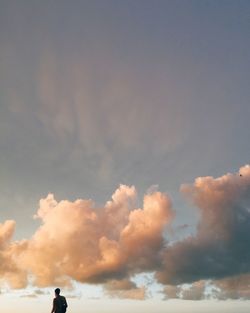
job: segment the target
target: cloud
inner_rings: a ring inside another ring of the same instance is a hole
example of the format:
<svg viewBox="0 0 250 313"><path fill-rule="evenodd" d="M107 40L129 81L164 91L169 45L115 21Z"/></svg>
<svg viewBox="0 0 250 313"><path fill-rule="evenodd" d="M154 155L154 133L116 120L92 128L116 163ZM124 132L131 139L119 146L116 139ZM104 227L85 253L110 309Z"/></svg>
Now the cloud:
<svg viewBox="0 0 250 313"><path fill-rule="evenodd" d="M37 289L33 290L33 292L24 294L19 297L26 298L24 297L31 298L36 298L43 295L47 295L50 293L47 291L45 291L41 289Z"/></svg>
<svg viewBox="0 0 250 313"><path fill-rule="evenodd" d="M39 289L37 289L33 292L37 295L43 295L50 294L48 293L50 292Z"/></svg>
<svg viewBox="0 0 250 313"><path fill-rule="evenodd" d="M0 247L2 248L6 246L6 245L11 239L13 235L15 228L15 222L11 220L8 220L4 222L6 223L0 224Z"/></svg>
<svg viewBox="0 0 250 313"><path fill-rule="evenodd" d="M180 290L181 290L179 286L171 285L166 285L164 288L163 292L165 295L165 299L172 299L179 298L179 294Z"/></svg>
<svg viewBox="0 0 250 313"><path fill-rule="evenodd" d="M41 199L39 208L35 217L41 221L41 225L32 238L23 244L17 242L13 259L24 276L29 277L30 282L35 286L44 287L52 285L58 285L65 286L70 285L71 280L87 283L103 283L115 279L122 279L135 273L152 270L160 266L161 258L159 253L164 245L163 230L167 223L171 222L173 215L170 199L164 194L157 192L145 195L143 208L136 208L135 204L136 196L135 188L122 185L114 192L111 200L103 208L95 208L93 201L79 199L74 202L64 201L57 202L51 193L45 199Z"/></svg>
<svg viewBox="0 0 250 313"><path fill-rule="evenodd" d="M235 299L250 300L250 275L248 274L236 275L238 276L229 277L217 280L200 280L188 285L184 284L176 286L174 285L169 285L165 286L163 292L165 296L165 299L170 299L172 298L188 300L216 299L220 300Z"/></svg>
<svg viewBox="0 0 250 313"><path fill-rule="evenodd" d="M60 138L70 138L76 134L80 144L87 150L102 157L104 153L109 154L116 153L120 150L135 149L138 143L142 146L146 145L145 136L151 138L150 146L157 144L159 150L171 149L181 142L183 134L179 132L184 123L173 123L173 115L178 122L182 119L175 108L167 103L165 98L166 90L166 84L162 84L162 76L154 81L141 76L134 72L133 66L128 71L128 63L125 68L121 63L110 59L110 53L102 52L101 56L89 56L86 60L80 56L72 58L67 55L66 59L51 45L43 49L34 80L37 87L37 97L42 105L35 107L35 114L47 130ZM101 71L102 75L96 75L96 71L101 70L95 67L100 60L105 60L105 64ZM153 114L159 121L151 128L150 119ZM95 79L98 91L92 86ZM124 122L124 116L129 123L129 128ZM106 72L105 81L100 77ZM154 107L151 105L154 98ZM166 140L168 144L162 145ZM105 147L108 143L109 149ZM157 102L155 100L157 94Z"/></svg>
<svg viewBox="0 0 250 313"><path fill-rule="evenodd" d="M169 285L165 286L163 292L165 295L165 299L173 299L194 300L201 300L206 298L205 292L206 282L204 281L197 281L190 285L181 285L177 286L173 285Z"/></svg>
<svg viewBox="0 0 250 313"><path fill-rule="evenodd" d="M168 86L168 93L166 89L167 83L162 83L162 75L153 80L143 74L143 78L132 66L128 71L128 64L125 66L120 63L110 59L110 55L107 51L95 56L91 53L87 59L80 55L70 56L58 51L53 44L47 44L42 50L35 68L35 74L32 81L36 88L32 98L28 100L18 93L15 98L21 98L24 103L32 103L32 109L27 105L26 113L35 124L39 120L39 135L35 131L30 132L44 139L47 149L40 149L37 158L42 158L49 163L62 158L62 154L67 154L68 166L64 171L71 167L77 175L77 168L84 162L88 165L84 177L88 176L90 182L106 182L117 176L117 172L123 171L119 164L124 164L127 176L131 171L131 163L139 163L145 169L152 159L151 154L156 158L161 159L163 154L174 150L182 143L185 136L186 125L177 108L176 94L173 106L170 93L174 90ZM158 123L151 123L152 115ZM51 144L46 144L48 137ZM25 97L31 97L30 93ZM92 86L95 80L95 87ZM129 123L124 123L125 119ZM100 69L97 64L101 65Z"/></svg>
<svg viewBox="0 0 250 313"><path fill-rule="evenodd" d="M41 224L32 237L24 241L12 241L15 225L15 221L7 221L0 225L0 270L2 281L6 281L14 288L23 288L29 283L34 286L45 287L54 285L69 286L73 280L84 283L103 284L105 293L113 297L140 299L145 299L146 287L139 287L129 279L138 273L155 272L155 279L164 285L164 293L167 298L176 298L197 300L214 297L219 299L236 298L249 299L250 289L249 275L250 265L249 241L250 235L250 166L246 165L237 174L227 174L219 178L207 177L199 177L191 184L181 186L181 190L197 208L200 216L196 233L169 245L164 235L164 229L172 222L174 215L170 198L166 194L153 190L145 195L142 208L137 207L137 193L135 187L121 185L103 207L96 207L92 200L80 199L73 202L67 200L57 201L52 193L40 201L39 209L34 216ZM182 229L177 227L177 231Z"/></svg>
<svg viewBox="0 0 250 313"><path fill-rule="evenodd" d="M250 166L245 166L240 169L240 174L228 174L218 178L208 177L201 177L196 179L193 185L183 185L180 190L190 198L199 211L200 215L200 220L197 227L197 233L167 248L164 252L162 270L157 273L157 277L162 284L175 284L190 283L201 280L208 279L221 279L227 277L248 273L250 269L250 254L249 250L250 226Z"/></svg>
<svg viewBox="0 0 250 313"><path fill-rule="evenodd" d="M68 299L80 299L82 297L81 294L77 295L78 294L67 294L66 297Z"/></svg>
<svg viewBox="0 0 250 313"><path fill-rule="evenodd" d="M129 280L125 279L122 280L112 280L108 282L108 283L104 285L105 290L104 288L105 293L111 297L115 297L123 299L127 299L144 300L146 297L146 288L144 287L137 287L135 283Z"/></svg>
<svg viewBox="0 0 250 313"><path fill-rule="evenodd" d="M197 281L187 288L182 288L182 290L180 296L182 299L187 300L201 300L205 298L205 281Z"/></svg>
<svg viewBox="0 0 250 313"><path fill-rule="evenodd" d="M250 300L250 274L241 274L243 275L239 275L219 280L213 282L215 287L213 291L213 296L220 300L231 299L239 299Z"/></svg>
<svg viewBox="0 0 250 313"><path fill-rule="evenodd" d="M20 296L22 298L37 298L37 295L33 293L29 294L25 294Z"/></svg>
<svg viewBox="0 0 250 313"><path fill-rule="evenodd" d="M0 225L0 271L1 281L5 280L9 283L11 287L16 288L21 288L26 286L27 282L26 273L21 269L19 267L15 261L15 258L18 258L20 253L25 246L26 248L26 244L24 241L18 242L20 243L11 242L15 229L15 222L12 220L8 220L1 224Z"/></svg>

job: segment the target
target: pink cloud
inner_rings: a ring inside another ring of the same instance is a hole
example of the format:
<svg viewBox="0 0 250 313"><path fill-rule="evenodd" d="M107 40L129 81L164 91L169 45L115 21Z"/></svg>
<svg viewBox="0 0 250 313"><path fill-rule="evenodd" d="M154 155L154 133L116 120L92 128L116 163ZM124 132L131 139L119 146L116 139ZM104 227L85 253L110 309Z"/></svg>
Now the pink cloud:
<svg viewBox="0 0 250 313"><path fill-rule="evenodd" d="M57 202L52 194L40 201L40 206L35 217L41 220L41 225L27 244L19 257L18 262L23 270L27 269L32 278L33 284L42 287L52 285L68 285L72 279L82 282L95 283L102 283L117 277L125 277L134 273L153 269L156 262L160 262L159 252L164 244L163 229L172 220L173 216L170 199L164 194L157 192L145 196L143 208L139 209L135 207L136 192L135 188L121 185L114 194L111 201L107 202L103 208L95 208L94 203L90 200L63 201Z"/></svg>
<svg viewBox="0 0 250 313"><path fill-rule="evenodd" d="M238 174L227 174L219 178L207 177L198 177L193 184L181 185L181 190L198 209L200 216L196 234L169 245L163 235L165 227L172 222L174 215L170 198L161 192L155 191L145 195L142 208L137 207L137 195L135 187L121 185L103 207L96 207L92 200L80 199L73 202L67 200L57 201L52 193L40 201L40 206L34 217L42 222L40 226L29 240L13 242L12 238L15 228L15 221L7 221L0 225L0 273L3 281L7 281L13 288L23 288L29 283L41 287L56 285L67 286L74 280L85 283L99 283L104 284L106 292L112 296L142 299L145 295L145 288L138 288L129 280L134 274L146 272L156 272L155 278L165 286L165 294L169 297L198 300L206 297L206 283L208 279L215 288L212 296L219 298L249 298L249 273L250 256L249 252L250 206L250 165L241 168ZM185 283L192 284L190 288L185 288ZM117 286L117 292L113 289Z"/></svg>

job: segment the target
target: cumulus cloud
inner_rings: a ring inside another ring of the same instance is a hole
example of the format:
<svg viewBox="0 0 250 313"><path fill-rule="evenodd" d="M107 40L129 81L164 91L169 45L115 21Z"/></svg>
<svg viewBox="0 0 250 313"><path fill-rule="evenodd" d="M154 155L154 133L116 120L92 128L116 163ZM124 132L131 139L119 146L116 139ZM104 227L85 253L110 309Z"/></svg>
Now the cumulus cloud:
<svg viewBox="0 0 250 313"><path fill-rule="evenodd" d="M15 221L7 221L0 225L0 272L2 280L6 281L14 288L21 288L30 283L35 286L44 287L53 285L68 286L75 280L83 283L104 284L105 293L113 297L140 299L145 298L146 287L138 287L130 280L133 275L146 272L155 272L155 278L165 286L164 293L167 298L177 298L198 300L204 298L215 297L219 299L234 298L249 299L250 291L249 285L250 259L249 245L250 231L250 166L243 166L237 174L227 174L219 178L207 177L198 177L193 184L181 185L181 190L197 208L200 216L196 233L169 245L163 234L166 226L170 224L174 216L171 202L168 196L153 189L145 195L142 208L137 207L137 195L135 187L121 185L103 207L96 207L92 200L79 199L73 202L67 200L57 201L52 193L41 200L35 218L41 221L41 225L29 240L12 242L12 237L15 227Z"/></svg>
<svg viewBox="0 0 250 313"><path fill-rule="evenodd" d="M136 196L136 188L121 185L114 193L111 200L102 208L95 208L95 204L90 200L63 201L57 202L52 194L40 200L40 206L34 218L41 220L41 225L30 240L24 243L18 242L9 247L8 251L12 252L13 264L17 266L25 278L29 277L30 283L40 287L55 285L68 286L72 279L80 282L95 283L103 283L113 279L122 279L135 273L151 270L160 265L161 260L160 252L164 245L163 230L167 223L171 222L173 215L170 199L164 194L157 192L145 195L143 208L136 208L135 204ZM13 227L10 223L9 226L3 226L3 240L9 240ZM6 259L3 264L9 264ZM10 275L11 271L5 271Z"/></svg>
<svg viewBox="0 0 250 313"><path fill-rule="evenodd" d="M163 264L162 270L157 273L158 280L165 284L173 284L190 283L205 279L220 279L249 272L250 268L250 254L249 250L250 224L250 166L245 166L240 169L240 174L228 174L218 178L208 177L201 177L196 179L193 185L183 185L180 190L188 196L198 209L200 214L200 220L197 227L197 233L169 247L164 251Z"/></svg>
<svg viewBox="0 0 250 313"><path fill-rule="evenodd" d="M7 220L2 224L0 224L0 276L1 281L7 281L11 287L16 288L21 288L27 285L27 278L26 273L16 264L15 260L26 246L26 244L24 241L18 242L20 243L11 242L15 229L15 222L11 220Z"/></svg>

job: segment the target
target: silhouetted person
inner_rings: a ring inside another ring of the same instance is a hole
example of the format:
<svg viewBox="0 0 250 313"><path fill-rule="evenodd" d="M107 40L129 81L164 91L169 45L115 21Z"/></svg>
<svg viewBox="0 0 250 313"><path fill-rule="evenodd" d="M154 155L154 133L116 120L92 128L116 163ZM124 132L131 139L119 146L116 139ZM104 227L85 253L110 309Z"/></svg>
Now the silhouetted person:
<svg viewBox="0 0 250 313"><path fill-rule="evenodd" d="M53 300L53 305L51 313L65 313L67 308L68 307L67 302L65 297L60 295L60 290L61 289L57 288L55 290L55 298Z"/></svg>

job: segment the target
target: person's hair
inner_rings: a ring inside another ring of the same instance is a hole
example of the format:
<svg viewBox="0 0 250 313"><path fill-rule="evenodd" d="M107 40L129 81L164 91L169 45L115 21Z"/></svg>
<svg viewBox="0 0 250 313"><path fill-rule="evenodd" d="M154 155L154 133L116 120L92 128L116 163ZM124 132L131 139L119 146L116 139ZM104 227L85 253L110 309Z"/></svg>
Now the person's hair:
<svg viewBox="0 0 250 313"><path fill-rule="evenodd" d="M56 288L55 291L55 292L58 296L60 293L60 288Z"/></svg>

